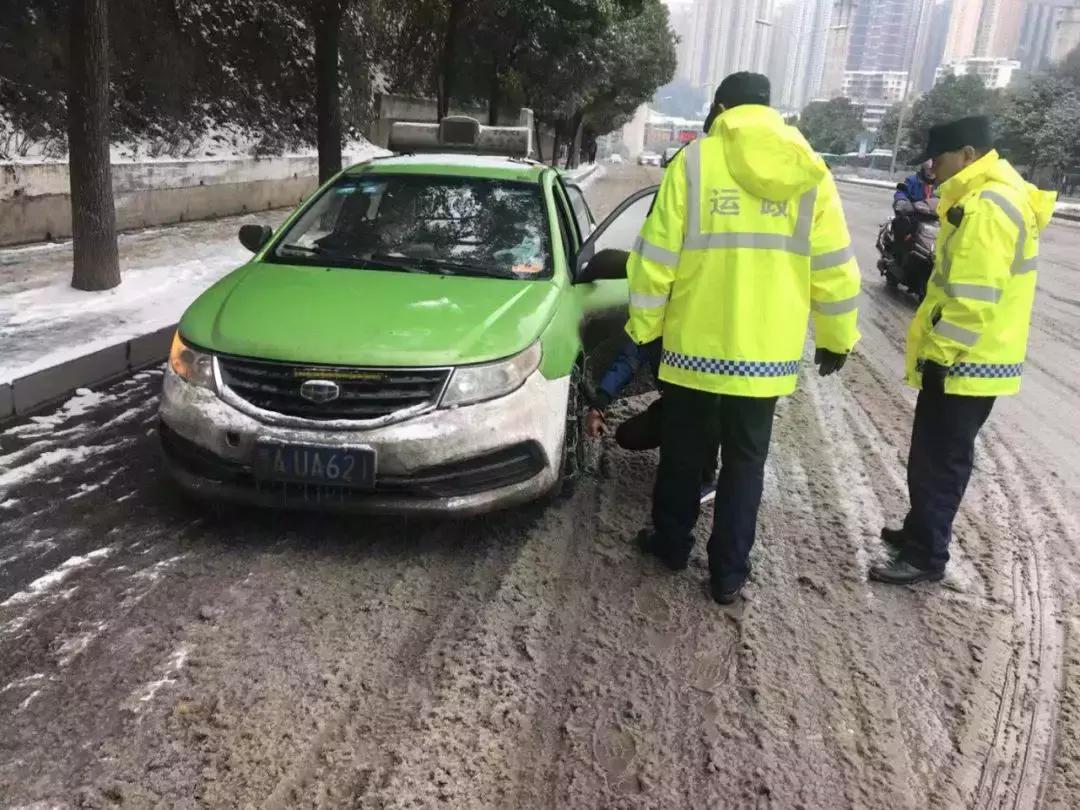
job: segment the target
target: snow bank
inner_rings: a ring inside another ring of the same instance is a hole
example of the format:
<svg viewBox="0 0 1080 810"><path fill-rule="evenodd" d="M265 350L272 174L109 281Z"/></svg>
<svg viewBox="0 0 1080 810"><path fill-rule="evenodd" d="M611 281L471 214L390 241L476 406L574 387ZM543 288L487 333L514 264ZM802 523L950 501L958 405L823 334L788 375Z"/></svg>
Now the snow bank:
<svg viewBox="0 0 1080 810"><path fill-rule="evenodd" d="M252 257L238 241L237 232L241 224L259 221L276 228L284 220L285 212L277 212L208 221L125 235L121 240L122 285L101 293L78 291L70 287L71 249L59 248L53 251L25 252L20 249L0 251L0 385L108 347L165 329L176 323L186 308L202 291ZM82 407L77 399L54 416L67 419L66 409Z"/></svg>

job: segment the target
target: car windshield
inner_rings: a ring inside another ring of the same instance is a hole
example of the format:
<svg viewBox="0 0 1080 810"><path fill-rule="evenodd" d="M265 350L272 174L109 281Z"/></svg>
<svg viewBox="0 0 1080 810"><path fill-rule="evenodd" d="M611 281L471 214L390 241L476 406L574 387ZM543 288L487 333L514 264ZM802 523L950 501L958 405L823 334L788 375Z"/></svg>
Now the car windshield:
<svg viewBox="0 0 1080 810"><path fill-rule="evenodd" d="M551 272L550 244L539 185L486 179L410 174L369 174L344 177L326 191L288 230L266 260L280 263L525 279L550 278Z"/></svg>

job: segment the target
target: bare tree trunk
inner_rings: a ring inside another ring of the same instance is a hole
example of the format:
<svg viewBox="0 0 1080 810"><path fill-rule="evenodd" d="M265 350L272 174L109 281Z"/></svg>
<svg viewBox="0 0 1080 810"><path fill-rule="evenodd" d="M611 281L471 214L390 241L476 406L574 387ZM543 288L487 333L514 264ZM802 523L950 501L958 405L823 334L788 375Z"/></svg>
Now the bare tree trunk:
<svg viewBox="0 0 1080 810"><path fill-rule="evenodd" d="M451 0L448 15L447 26L444 37L441 61L441 80L439 89L438 108L438 117L440 121L448 115L454 88L456 76L456 49L457 33L464 4L463 0Z"/></svg>
<svg viewBox="0 0 1080 810"><path fill-rule="evenodd" d="M583 111L577 111L572 118L568 129L569 143L567 158L565 164L566 169L575 168L578 164L581 142L583 115Z"/></svg>
<svg viewBox="0 0 1080 810"><path fill-rule="evenodd" d="M536 155L536 160L541 163L544 163L541 126L539 119L534 117L534 132Z"/></svg>
<svg viewBox="0 0 1080 810"><path fill-rule="evenodd" d="M492 64L491 71L489 78L489 86L488 111L489 125L494 126L498 125L498 112L501 101L501 85L499 73L499 64L498 59L494 59Z"/></svg>
<svg viewBox="0 0 1080 810"><path fill-rule="evenodd" d="M558 161L562 138L562 131L563 125L561 121L557 120L553 123L554 135L551 163L552 167L556 167Z"/></svg>
<svg viewBox="0 0 1080 810"><path fill-rule="evenodd" d="M77 289L90 291L110 289L120 284L115 209L112 191L110 156L107 0L70 0L69 15L68 137L74 259L72 285Z"/></svg>
<svg viewBox="0 0 1080 810"><path fill-rule="evenodd" d="M340 98L339 65L340 29L343 13L342 0L315 0L312 7L315 42L317 141L320 183L327 181L342 169L342 123Z"/></svg>

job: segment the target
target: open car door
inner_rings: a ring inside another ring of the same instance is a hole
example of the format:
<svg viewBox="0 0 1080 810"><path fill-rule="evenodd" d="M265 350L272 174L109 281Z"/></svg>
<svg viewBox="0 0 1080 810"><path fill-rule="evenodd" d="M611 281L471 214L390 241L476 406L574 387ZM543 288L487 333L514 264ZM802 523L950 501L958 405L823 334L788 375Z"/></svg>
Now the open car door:
<svg viewBox="0 0 1080 810"><path fill-rule="evenodd" d="M628 289L626 281L626 267L630 252L653 205L659 186L653 186L637 191L622 201L586 239L576 257L573 280L583 313L581 340L587 356L589 376L593 385L597 384L627 338L625 328L628 318ZM636 386L632 386L623 393L630 394L641 390Z"/></svg>

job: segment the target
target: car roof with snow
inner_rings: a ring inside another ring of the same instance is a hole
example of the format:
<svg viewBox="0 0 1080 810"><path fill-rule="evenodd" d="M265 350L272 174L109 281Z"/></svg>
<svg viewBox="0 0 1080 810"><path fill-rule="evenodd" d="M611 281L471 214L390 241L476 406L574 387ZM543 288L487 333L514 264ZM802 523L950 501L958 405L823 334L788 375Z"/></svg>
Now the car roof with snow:
<svg viewBox="0 0 1080 810"><path fill-rule="evenodd" d="M405 154L375 159L350 167L346 173L351 175L372 173L421 174L486 178L536 183L549 166L527 159L501 156L451 153L419 154Z"/></svg>

